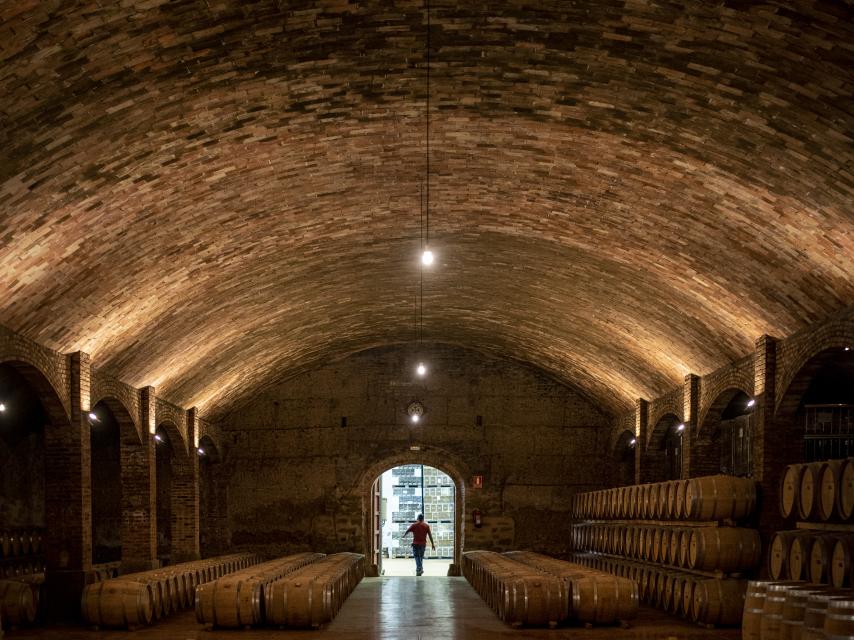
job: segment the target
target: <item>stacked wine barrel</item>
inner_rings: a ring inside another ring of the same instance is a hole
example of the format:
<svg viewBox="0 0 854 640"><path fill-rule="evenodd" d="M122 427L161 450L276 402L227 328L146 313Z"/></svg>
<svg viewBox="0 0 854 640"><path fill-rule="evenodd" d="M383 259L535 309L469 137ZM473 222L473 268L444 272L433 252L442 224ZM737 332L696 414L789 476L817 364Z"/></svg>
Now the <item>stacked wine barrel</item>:
<svg viewBox="0 0 854 640"><path fill-rule="evenodd" d="M773 640L795 638L806 640L820 640L850 638L854 637L854 591L836 589L826 585L818 585L801 581L750 581L747 588L742 624L742 639L747 640Z"/></svg>
<svg viewBox="0 0 854 640"><path fill-rule="evenodd" d="M272 583L308 565L325 558L325 554L305 552L262 563L220 578L198 587L195 596L195 609L198 622L220 628L238 628L259 625L265 623L264 610L265 588Z"/></svg>
<svg viewBox="0 0 854 640"><path fill-rule="evenodd" d="M566 590L564 580L495 552L485 551L470 551L463 554L462 570L465 578L499 617L502 621L513 626L555 626L569 618L569 595Z"/></svg>
<svg viewBox="0 0 854 640"><path fill-rule="evenodd" d="M639 601L637 585L633 581L577 564L556 559L540 554L524 551L514 551L503 554L516 561L562 579L569 601L569 618L583 623L596 624L611 624L636 617Z"/></svg>
<svg viewBox="0 0 854 640"><path fill-rule="evenodd" d="M752 480L722 475L630 486L576 495L574 503L574 516L588 521L573 525L572 540L577 553L572 560L631 579L637 583L641 601L702 624L726 626L740 623L746 582L744 575L754 570L761 561L761 541L757 530L737 526L738 522L752 516L756 502L756 484Z"/></svg>
<svg viewBox="0 0 854 640"><path fill-rule="evenodd" d="M243 553L178 564L150 571L129 574L89 584L84 588L81 605L84 622L97 626L132 628L147 625L174 612L189 608L193 605L196 586L207 583L229 573L241 570L258 562L258 558L253 554Z"/></svg>
<svg viewBox="0 0 854 640"><path fill-rule="evenodd" d="M264 591L264 613L268 624L292 628L317 628L333 619L365 574L365 559L363 555L352 553L338 553L327 556L265 586Z"/></svg>
<svg viewBox="0 0 854 640"><path fill-rule="evenodd" d="M43 540L43 530L36 528L12 529L0 530L0 579L7 579L44 572L44 562L42 554Z"/></svg>
<svg viewBox="0 0 854 640"><path fill-rule="evenodd" d="M777 532L772 542L769 557L769 575L776 580L806 580L839 588L854 586L854 458L789 465L781 478L780 495L780 513L785 518L798 520L796 529Z"/></svg>

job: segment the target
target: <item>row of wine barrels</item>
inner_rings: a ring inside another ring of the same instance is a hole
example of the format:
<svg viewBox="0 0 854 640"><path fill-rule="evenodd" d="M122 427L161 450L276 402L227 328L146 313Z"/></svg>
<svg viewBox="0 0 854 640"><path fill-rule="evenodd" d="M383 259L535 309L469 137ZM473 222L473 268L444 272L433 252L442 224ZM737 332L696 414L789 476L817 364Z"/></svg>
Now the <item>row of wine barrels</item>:
<svg viewBox="0 0 854 640"><path fill-rule="evenodd" d="M568 619L569 601L563 580L527 565L515 561L499 553L487 551L470 551L463 554L462 570L464 576L485 601L505 623L516 626L531 626L556 625Z"/></svg>
<svg viewBox="0 0 854 640"><path fill-rule="evenodd" d="M0 562L0 579L13 579L20 576L24 576L39 573L44 573L45 569L45 564L42 558L34 558L20 557L10 559L7 561Z"/></svg>
<svg viewBox="0 0 854 640"><path fill-rule="evenodd" d="M570 617L582 623L599 624L612 624L618 621L631 619L637 616L639 600L637 585L633 581L533 552L514 551L503 554L512 559L564 580L566 590L569 595L569 611Z"/></svg>
<svg viewBox="0 0 854 640"><path fill-rule="evenodd" d="M81 602L82 615L85 622L98 626L131 628L146 625L171 613L192 606L196 586L208 582L228 573L241 570L258 562L258 557L253 554L241 553L178 564L154 570L124 575L91 583L84 587Z"/></svg>
<svg viewBox="0 0 854 640"><path fill-rule="evenodd" d="M593 551L702 571L721 571L725 573L737 573L755 568L761 562L761 541L758 531L746 528L705 526L701 527L685 527L638 525L583 524L572 526L572 542L576 550Z"/></svg>
<svg viewBox="0 0 854 640"><path fill-rule="evenodd" d="M4 620L4 624L11 626L17 626L30 625L35 621L38 604L34 597L34 591L30 584L20 581L0 580L0 617Z"/></svg>
<svg viewBox="0 0 854 640"><path fill-rule="evenodd" d="M264 614L267 623L292 628L317 628L321 625L332 621L347 598L364 576L365 570L365 559L363 555L352 553L338 553L327 556L267 585L264 590Z"/></svg>
<svg viewBox="0 0 854 640"><path fill-rule="evenodd" d="M809 580L813 583L829 585L838 588L854 586L854 533L800 529L796 530L777 532L771 544L769 558L769 574L773 580Z"/></svg>
<svg viewBox="0 0 854 640"><path fill-rule="evenodd" d="M742 621L742 639L747 640L771 640L800 638L804 640L819 640L849 638L854 637L854 594L849 590L840 590L824 585L817 585L799 581L752 581L748 584Z"/></svg>
<svg viewBox="0 0 854 640"><path fill-rule="evenodd" d="M20 529L16 530L0 530L0 557L7 558L13 558L32 555L39 555L42 551L43 534L41 529Z"/></svg>
<svg viewBox="0 0 854 640"><path fill-rule="evenodd" d="M325 554L305 552L262 563L220 578L198 587L195 594L195 611L198 622L221 628L239 628L264 623L263 607L265 586L271 583L325 557Z"/></svg>
<svg viewBox="0 0 854 640"><path fill-rule="evenodd" d="M797 517L803 521L851 521L854 517L854 458L847 458L809 463L789 465L781 477L779 505L781 514L784 518Z"/></svg>
<svg viewBox="0 0 854 640"><path fill-rule="evenodd" d="M587 553L577 553L572 556L572 561L633 580L637 584L640 601L645 604L656 607L670 613L699 623L721 626L733 626L741 623L744 594L747 584L746 580L710 578L656 565Z"/></svg>
<svg viewBox="0 0 854 640"><path fill-rule="evenodd" d="M756 504L756 483L749 479L723 475L716 475L697 478L639 485L635 485L578 494L573 498L573 516L580 519L640 519L710 521L744 519L752 513Z"/></svg>

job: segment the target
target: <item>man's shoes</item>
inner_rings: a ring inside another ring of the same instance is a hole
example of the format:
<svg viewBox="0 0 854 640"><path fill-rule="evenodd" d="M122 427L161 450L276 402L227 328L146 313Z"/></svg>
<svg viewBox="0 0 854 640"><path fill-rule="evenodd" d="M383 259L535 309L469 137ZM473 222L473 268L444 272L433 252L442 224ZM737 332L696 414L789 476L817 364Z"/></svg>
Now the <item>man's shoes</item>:
<svg viewBox="0 0 854 640"><path fill-rule="evenodd" d="M419 570L416 571L416 576L421 576L423 573L423 571Z"/></svg>

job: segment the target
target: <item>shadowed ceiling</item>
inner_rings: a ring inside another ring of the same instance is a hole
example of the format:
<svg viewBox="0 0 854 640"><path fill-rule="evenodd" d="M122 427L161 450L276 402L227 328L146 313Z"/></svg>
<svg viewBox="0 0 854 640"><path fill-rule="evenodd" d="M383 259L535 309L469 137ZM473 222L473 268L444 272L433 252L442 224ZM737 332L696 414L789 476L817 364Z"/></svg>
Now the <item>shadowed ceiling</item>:
<svg viewBox="0 0 854 640"><path fill-rule="evenodd" d="M0 4L0 322L58 351L88 351L97 366L136 386L155 385L160 395L213 417L273 380L372 346L411 343L419 267L419 186L425 175L426 17L423 2L396 0L289 2L223 0L108 2L17 0ZM759 334L786 335L854 303L854 153L854 13L849 2L660 2L639 0L462 3L434 0L431 4L431 243L438 261L424 276L424 341L455 344L528 362L579 388L614 413L680 384L687 372L704 373L749 353Z"/></svg>

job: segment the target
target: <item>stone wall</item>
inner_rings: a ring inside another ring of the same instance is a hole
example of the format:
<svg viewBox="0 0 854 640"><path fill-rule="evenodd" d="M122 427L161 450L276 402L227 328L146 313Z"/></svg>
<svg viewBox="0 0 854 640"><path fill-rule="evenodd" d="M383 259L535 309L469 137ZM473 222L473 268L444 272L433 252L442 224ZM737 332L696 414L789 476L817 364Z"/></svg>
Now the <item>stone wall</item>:
<svg viewBox="0 0 854 640"><path fill-rule="evenodd" d="M310 548L322 551L362 550L364 543L365 474L385 459L424 463L424 451L440 452L448 466L461 471L466 506L461 518L467 548L532 548L559 554L568 550L566 520L574 492L604 486L603 465L608 442L607 417L577 392L524 365L458 348L431 345L429 352L430 374L422 381L415 379L416 356L410 348L376 348L271 387L231 413L222 426L230 452L227 460L229 525L233 545L273 554ZM405 408L415 398L424 404L427 413L417 426L409 421ZM477 507L484 515L484 527L474 530L469 512ZM472 475L483 475L483 489L470 487Z"/></svg>

